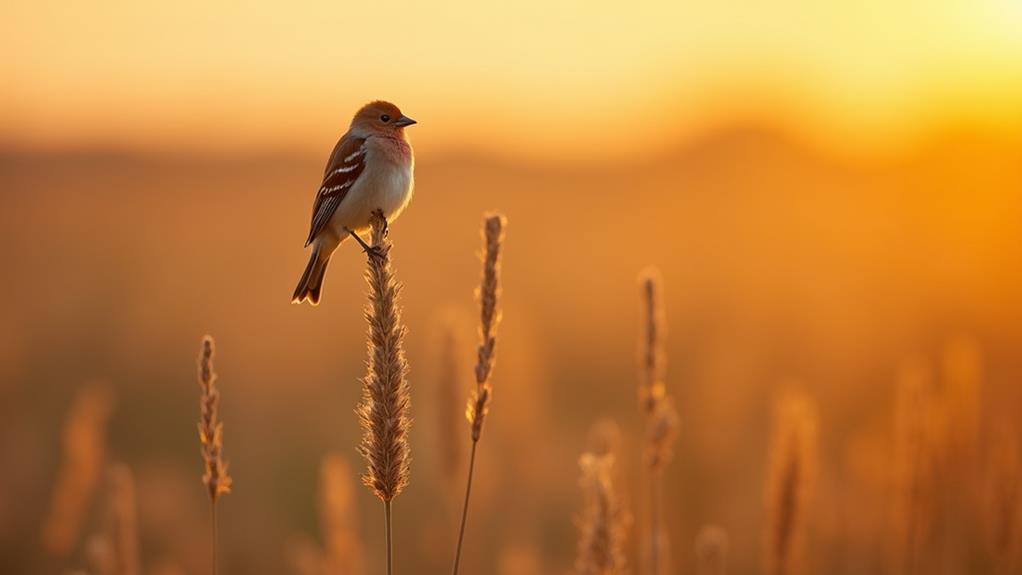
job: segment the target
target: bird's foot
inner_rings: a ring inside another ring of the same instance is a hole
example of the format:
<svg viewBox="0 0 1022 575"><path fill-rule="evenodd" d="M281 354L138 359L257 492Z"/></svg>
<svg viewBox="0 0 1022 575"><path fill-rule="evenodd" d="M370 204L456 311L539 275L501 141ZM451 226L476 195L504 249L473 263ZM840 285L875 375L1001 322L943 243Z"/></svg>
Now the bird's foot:
<svg viewBox="0 0 1022 575"><path fill-rule="evenodd" d="M387 259L389 249L385 249L380 246L366 246L364 249L365 253L371 258L374 258L383 261Z"/></svg>
<svg viewBox="0 0 1022 575"><path fill-rule="evenodd" d="M382 260L386 259L389 250L379 246L371 246L364 241L358 234L353 231L349 230L349 234L359 243L363 250L370 258L374 258Z"/></svg>

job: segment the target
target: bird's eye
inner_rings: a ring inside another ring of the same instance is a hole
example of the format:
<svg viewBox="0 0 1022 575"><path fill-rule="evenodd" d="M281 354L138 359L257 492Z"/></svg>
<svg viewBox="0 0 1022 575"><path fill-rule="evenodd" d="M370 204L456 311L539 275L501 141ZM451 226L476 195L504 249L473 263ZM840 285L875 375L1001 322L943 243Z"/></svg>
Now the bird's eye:
<svg viewBox="0 0 1022 575"><path fill-rule="evenodd" d="M380 116L381 121L385 123L389 122L391 118L390 117L390 116L385 114Z"/></svg>

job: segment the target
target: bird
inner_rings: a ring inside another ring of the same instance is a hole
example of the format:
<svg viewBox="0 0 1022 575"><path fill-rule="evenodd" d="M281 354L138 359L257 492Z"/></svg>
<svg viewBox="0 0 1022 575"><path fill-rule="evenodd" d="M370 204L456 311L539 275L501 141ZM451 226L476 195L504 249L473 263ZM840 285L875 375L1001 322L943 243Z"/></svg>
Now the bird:
<svg viewBox="0 0 1022 575"><path fill-rule="evenodd" d="M388 224L395 220L411 201L414 185L414 153L404 129L418 122L402 113L396 105L385 101L374 101L365 105L355 114L347 131L338 141L327 162L322 182L315 196L310 231L304 247L313 246L310 258L292 297L292 302L297 304L307 300L314 306L319 304L325 271L331 256L340 244L349 237L353 237L371 257L379 255L358 235L368 230L373 212L380 211Z"/></svg>

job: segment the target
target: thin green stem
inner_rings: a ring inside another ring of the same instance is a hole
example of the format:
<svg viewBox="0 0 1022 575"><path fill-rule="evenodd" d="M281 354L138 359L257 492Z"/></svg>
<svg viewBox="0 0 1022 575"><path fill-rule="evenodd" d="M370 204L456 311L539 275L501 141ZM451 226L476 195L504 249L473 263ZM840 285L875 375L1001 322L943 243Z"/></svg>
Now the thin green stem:
<svg viewBox="0 0 1022 575"><path fill-rule="evenodd" d="M385 502L385 517L386 539L387 567L387 575L392 575L392 567L393 561L392 556L393 552L392 537L392 504L389 500Z"/></svg>
<svg viewBox="0 0 1022 575"><path fill-rule="evenodd" d="M453 569L453 575L457 575L459 571L460 559L463 543L467 519L471 490L476 453L477 441L473 441L471 449L466 488L458 540Z"/></svg>

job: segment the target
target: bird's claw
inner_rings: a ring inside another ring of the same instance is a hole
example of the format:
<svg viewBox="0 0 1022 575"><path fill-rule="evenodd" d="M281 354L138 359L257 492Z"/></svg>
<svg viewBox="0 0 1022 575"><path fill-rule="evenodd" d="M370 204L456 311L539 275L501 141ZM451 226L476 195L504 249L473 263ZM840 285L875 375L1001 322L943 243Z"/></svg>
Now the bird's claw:
<svg viewBox="0 0 1022 575"><path fill-rule="evenodd" d="M372 246L367 243L355 232L349 229L348 232L359 244L367 255L371 258L375 258L381 260L385 260L388 254L389 248L385 249L381 246Z"/></svg>
<svg viewBox="0 0 1022 575"><path fill-rule="evenodd" d="M370 258L374 258L380 260L385 260L388 254L388 250L380 246L365 246L364 251Z"/></svg>

